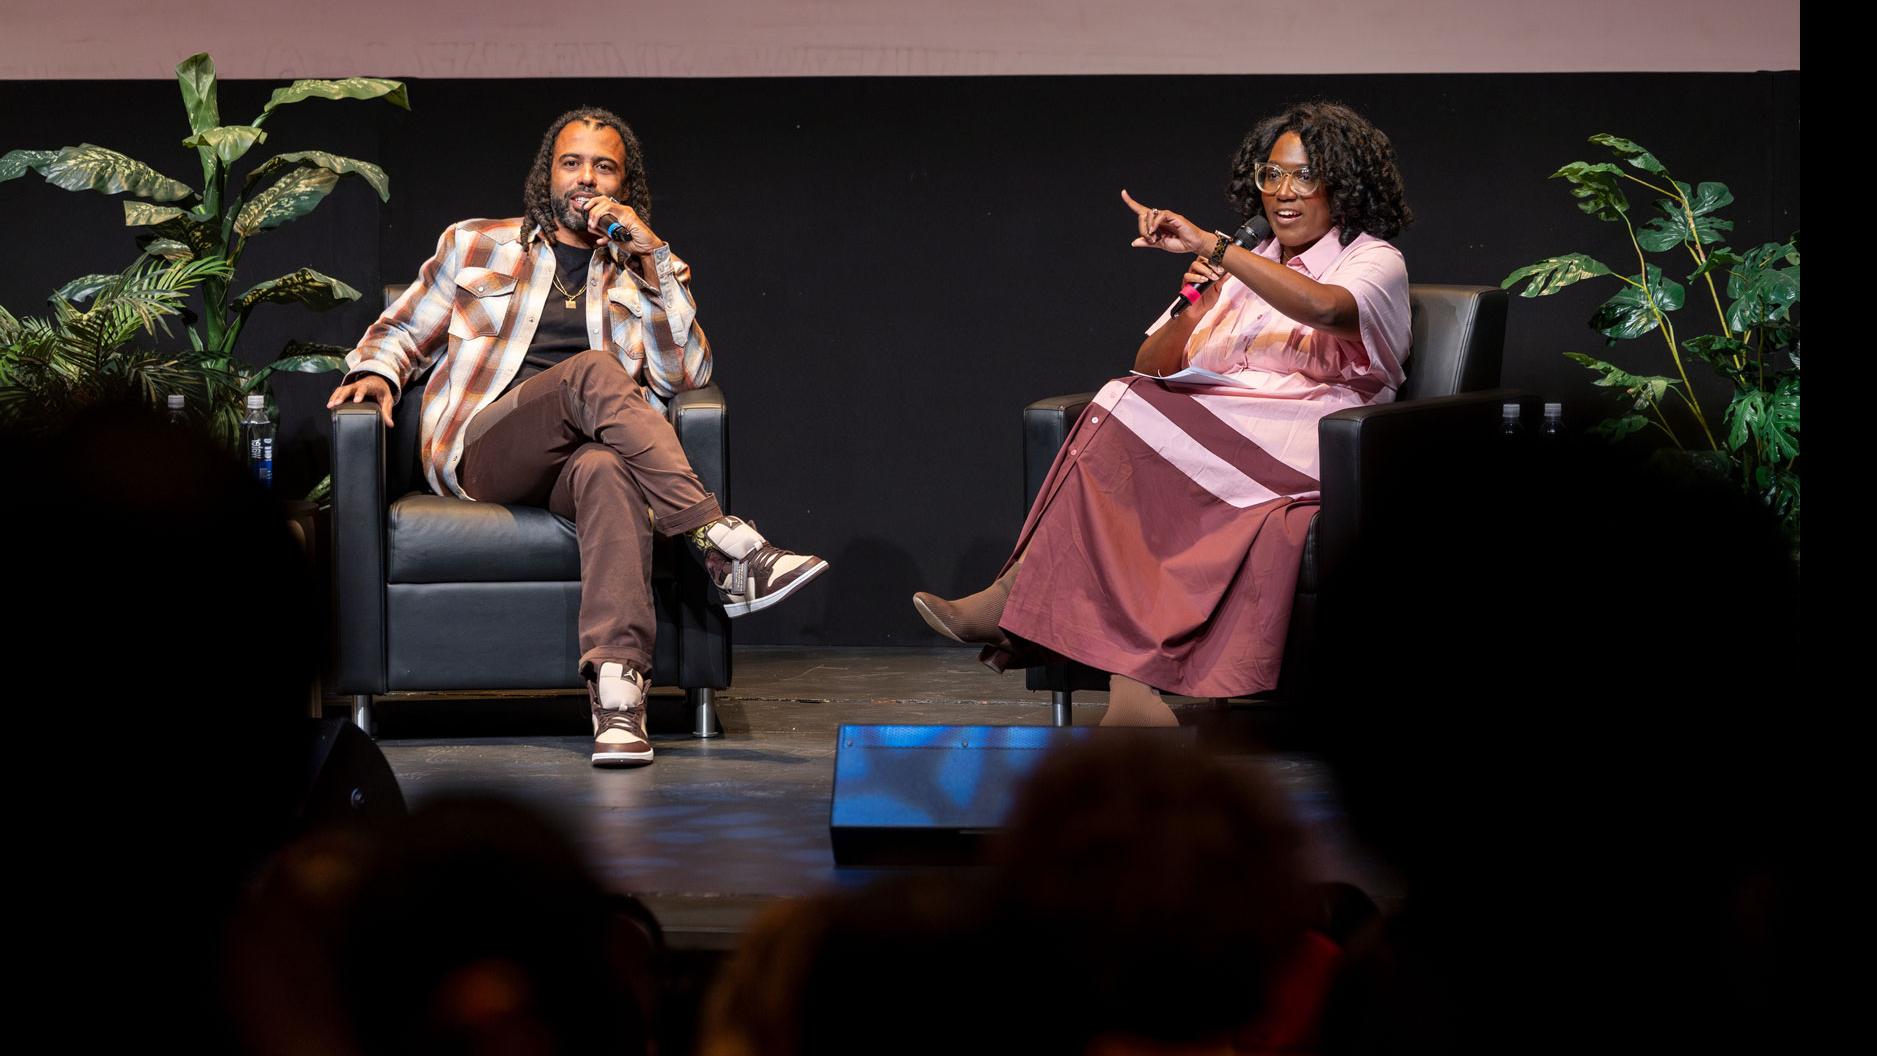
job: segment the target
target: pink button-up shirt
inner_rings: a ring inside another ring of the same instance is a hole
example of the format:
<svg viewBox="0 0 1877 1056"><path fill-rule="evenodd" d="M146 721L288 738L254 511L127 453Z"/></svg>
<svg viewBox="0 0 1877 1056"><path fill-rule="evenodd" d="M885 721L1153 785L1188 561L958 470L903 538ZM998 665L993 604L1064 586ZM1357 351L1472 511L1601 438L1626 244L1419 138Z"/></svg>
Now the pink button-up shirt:
<svg viewBox="0 0 1877 1056"><path fill-rule="evenodd" d="M1283 316L1238 279L1228 276L1222 280L1220 298L1198 323L1186 346L1187 365L1234 376L1273 397L1322 398L1357 404L1391 399L1404 379L1402 364L1409 354L1410 326L1407 273L1401 252L1388 242L1362 233L1344 247L1337 229L1332 229L1309 249L1286 264L1315 281L1347 288L1358 304L1360 340L1338 338ZM1271 237L1253 251L1278 262L1282 247ZM1332 389L1347 389L1354 400L1339 399ZM1168 321L1164 314L1147 332L1153 332Z"/></svg>
<svg viewBox="0 0 1877 1056"><path fill-rule="evenodd" d="M1408 277L1401 252L1387 242L1363 233L1344 247L1335 228L1286 265L1317 281L1346 288L1357 301L1359 340L1335 337L1282 315L1235 277L1222 279L1220 298L1198 323L1186 347L1187 365L1229 376L1246 387L1210 385L1182 386L1195 403L1217 416L1270 456L1313 480L1319 477L1318 420L1337 410L1392 400L1402 382L1411 339ZM1254 251L1276 262L1281 248L1273 238ZM1174 464L1198 480L1205 470L1169 455ZM1314 497L1314 489L1292 487L1282 492L1300 498ZM1148 333L1168 322L1164 314Z"/></svg>

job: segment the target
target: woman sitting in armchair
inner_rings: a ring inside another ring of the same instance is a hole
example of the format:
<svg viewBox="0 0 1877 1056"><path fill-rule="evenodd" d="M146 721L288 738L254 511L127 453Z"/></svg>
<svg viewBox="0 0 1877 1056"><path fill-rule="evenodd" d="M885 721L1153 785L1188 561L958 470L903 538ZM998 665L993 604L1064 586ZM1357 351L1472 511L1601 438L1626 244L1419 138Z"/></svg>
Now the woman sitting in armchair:
<svg viewBox="0 0 1877 1056"><path fill-rule="evenodd" d="M1139 224L1133 246L1195 256L1185 275L1190 311L1164 313L1148 330L1130 376L1107 383L1072 430L1036 499L1005 568L990 588L954 601L917 593L913 604L933 629L957 641L984 645L984 661L999 670L1065 657L1111 672L1111 699L1103 725L1172 725L1176 720L1157 690L1207 697L1241 696L1275 686L1305 537L1319 495L1317 421L1332 411L1394 399L1410 343L1409 285L1402 255L1389 241L1411 220L1393 147L1386 136L1345 105L1319 102L1297 105L1255 126L1235 156L1227 196L1245 218L1262 215L1271 233L1249 249L1121 192Z"/></svg>

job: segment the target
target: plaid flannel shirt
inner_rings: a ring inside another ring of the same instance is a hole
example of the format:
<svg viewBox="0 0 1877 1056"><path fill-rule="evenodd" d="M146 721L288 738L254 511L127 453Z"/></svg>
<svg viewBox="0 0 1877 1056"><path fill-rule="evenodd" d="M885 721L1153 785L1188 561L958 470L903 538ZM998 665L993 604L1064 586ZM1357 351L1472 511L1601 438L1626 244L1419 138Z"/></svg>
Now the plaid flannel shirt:
<svg viewBox="0 0 1877 1056"><path fill-rule="evenodd" d="M436 492L466 498L457 476L468 421L499 396L521 368L552 286L557 266L548 235L537 225L523 239L520 219L462 221L443 231L435 254L422 266L418 279L375 322L347 358L348 382L370 372L387 378L400 399L408 383L443 355L424 388L419 451L426 479ZM588 336L592 347L613 352L657 406L679 392L707 385L713 369L709 344L695 321L695 305L688 291L689 267L665 245L651 253L658 277L657 292L641 276L618 266L610 253L596 253L589 267L586 290Z"/></svg>

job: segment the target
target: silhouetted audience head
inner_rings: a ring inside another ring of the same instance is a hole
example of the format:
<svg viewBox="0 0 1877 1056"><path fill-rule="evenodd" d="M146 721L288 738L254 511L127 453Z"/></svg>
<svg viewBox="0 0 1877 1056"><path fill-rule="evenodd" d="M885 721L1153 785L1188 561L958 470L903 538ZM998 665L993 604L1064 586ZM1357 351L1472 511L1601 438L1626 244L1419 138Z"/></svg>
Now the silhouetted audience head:
<svg viewBox="0 0 1877 1056"><path fill-rule="evenodd" d="M1301 860L1304 843L1285 802L1248 760L1229 761L1207 756L1157 735L1105 736L1104 732L1047 758L1021 792L998 848L990 881L990 929L999 941L1002 986L1052 1014L1029 1017L1032 1051L1080 1052L1095 1044L1124 1045L1131 1039L1165 1044L1217 1041L1254 1028L1303 938L1311 910Z"/></svg>
<svg viewBox="0 0 1877 1056"><path fill-rule="evenodd" d="M1106 732L1050 755L1027 782L987 866L971 870L896 876L859 891L818 896L779 908L760 921L720 978L707 1008L704 1052L711 1056L842 1052L951 1053L976 1049L1036 1053L1198 1051L1255 1035L1304 940L1314 907L1303 880L1300 837L1279 796L1250 769L1215 760L1156 736Z"/></svg>
<svg viewBox="0 0 1877 1056"><path fill-rule="evenodd" d="M375 829L312 834L277 859L247 916L241 951L251 1048L268 1054L332 1049L370 1053L486 1053L645 1052L650 1039L658 926L634 901L606 893L568 838L533 810L497 800L450 798L426 803L407 818Z"/></svg>
<svg viewBox="0 0 1877 1056"><path fill-rule="evenodd" d="M219 972L226 917L253 868L288 835L305 770L307 701L326 621L305 557L272 499L250 482L226 450L141 408L104 406L74 418L65 428L34 437L0 436L1 551L7 559L10 738L18 765L8 768L7 797L21 805L17 842L32 864L17 895L40 925L17 954L34 969L18 999L26 1014L73 1022L135 1023L144 1040L186 1038L195 1052L232 1046Z"/></svg>
<svg viewBox="0 0 1877 1056"><path fill-rule="evenodd" d="M1373 538L1333 599L1339 678L1312 711L1358 829L1404 872L1407 908L1356 980L1330 1037L1335 1051L1580 1049L1611 1044L1699 1051L1769 1044L1769 1003L1779 959L1790 833L1811 722L1802 680L1797 569L1787 542L1753 498L1677 459L1647 465L1599 445L1485 449L1436 473L1482 486L1421 492L1375 512Z"/></svg>
<svg viewBox="0 0 1877 1056"><path fill-rule="evenodd" d="M812 897L780 906L762 917L720 975L706 1004L702 1052L710 1056L783 1056L890 1051L909 1054L955 1053L979 1043L997 1017L1000 996L984 984L994 975L987 962L1001 947L983 933L982 903L976 877L917 873L884 879L860 890Z"/></svg>

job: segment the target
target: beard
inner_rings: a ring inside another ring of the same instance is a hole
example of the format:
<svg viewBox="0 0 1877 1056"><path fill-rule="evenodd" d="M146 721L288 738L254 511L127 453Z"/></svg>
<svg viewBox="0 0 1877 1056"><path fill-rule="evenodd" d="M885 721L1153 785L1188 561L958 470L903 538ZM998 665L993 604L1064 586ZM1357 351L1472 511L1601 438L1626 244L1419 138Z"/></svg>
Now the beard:
<svg viewBox="0 0 1877 1056"><path fill-rule="evenodd" d="M555 219L564 229L575 232L586 232L588 225L588 217L587 212L574 206L571 201L575 194L584 194L590 197L597 196L597 190L590 187L573 187L563 194L558 192L551 193L550 203Z"/></svg>

